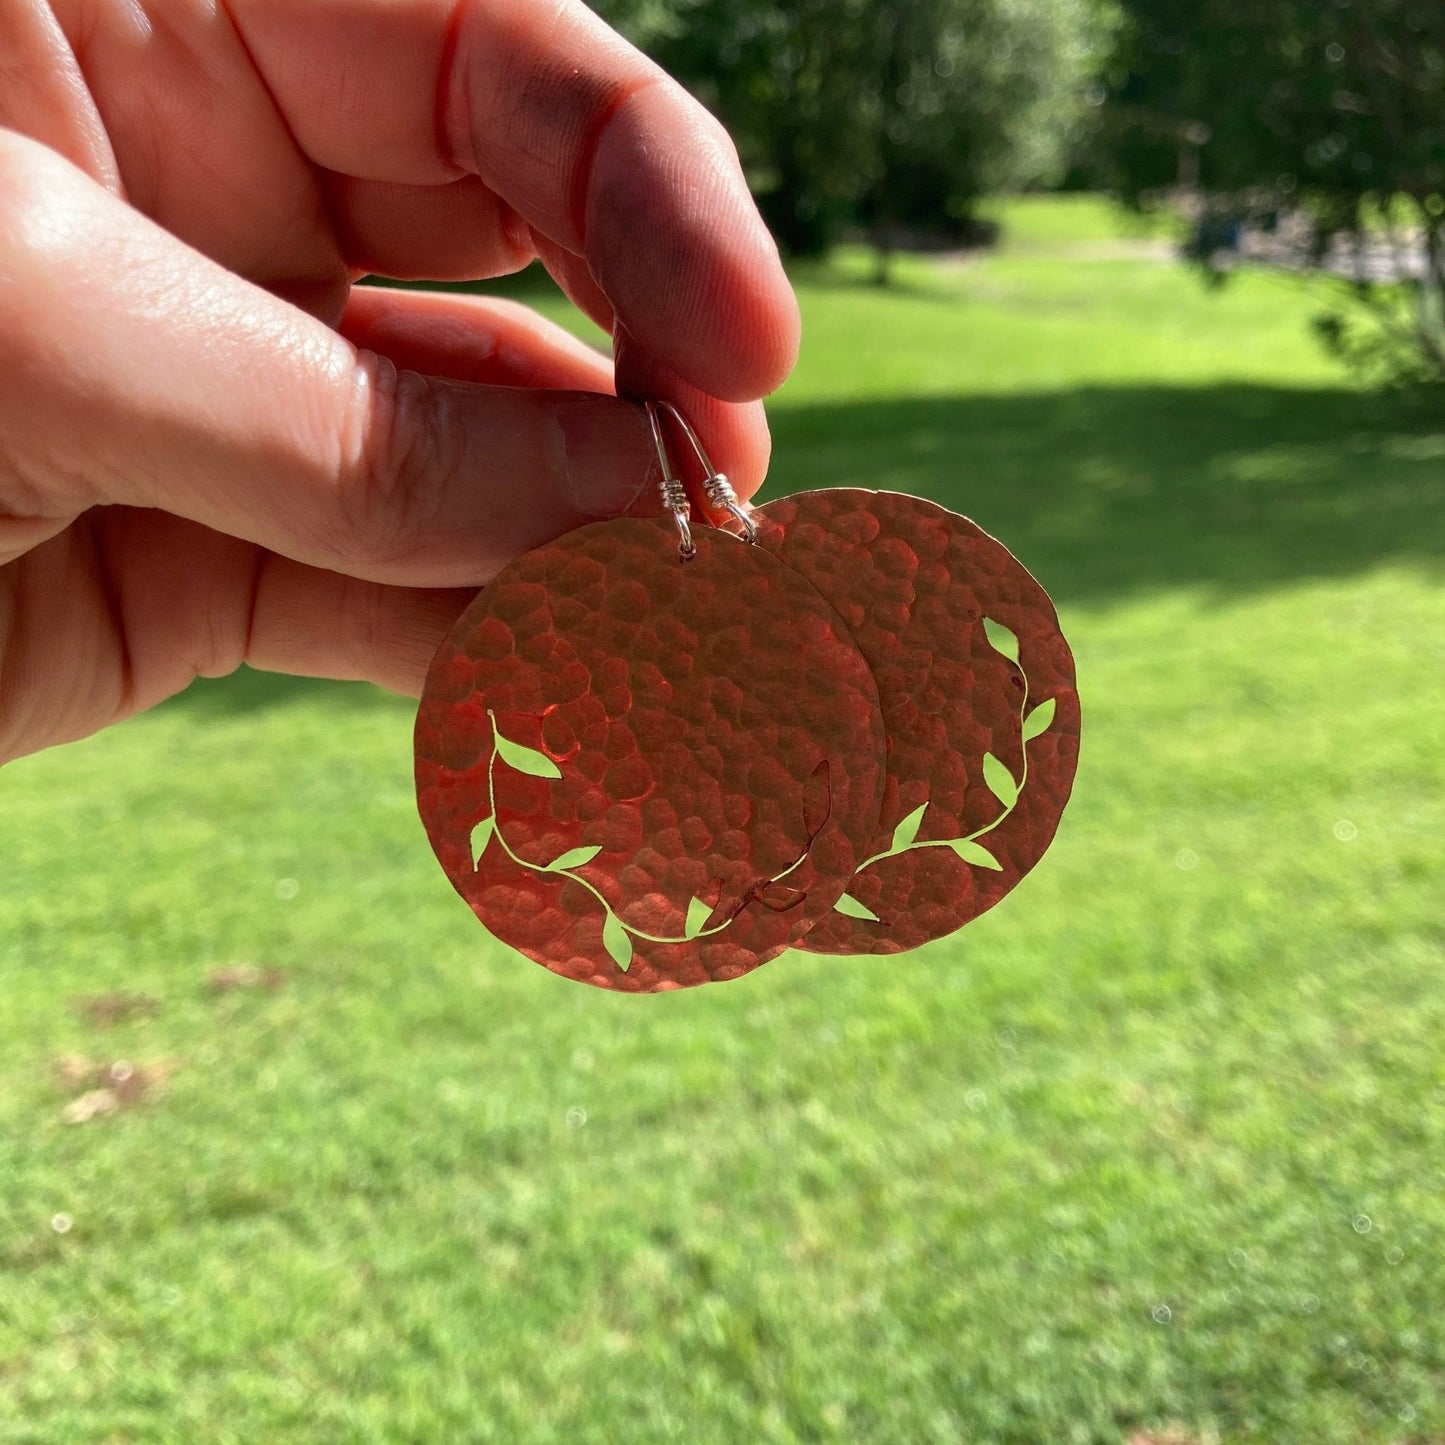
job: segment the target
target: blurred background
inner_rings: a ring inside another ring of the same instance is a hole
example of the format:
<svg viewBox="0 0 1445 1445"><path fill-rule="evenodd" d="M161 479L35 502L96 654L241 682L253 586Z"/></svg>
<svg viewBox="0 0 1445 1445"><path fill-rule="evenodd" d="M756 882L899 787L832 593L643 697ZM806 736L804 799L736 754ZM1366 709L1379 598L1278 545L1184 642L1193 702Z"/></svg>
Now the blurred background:
<svg viewBox="0 0 1445 1445"><path fill-rule="evenodd" d="M1435 0L611 0L599 8L723 116L794 271L805 318L804 359L771 408L777 448L767 495L833 484L900 488L960 509L1005 541L1053 593L1077 655L1085 728L1077 789L1054 848L1015 894L959 935L895 960L785 956L736 984L644 999L606 995L555 978L489 941L433 863L411 796L410 704L373 690L241 672L88 742L9 765L0 782L0 1439L30 1442L1128 1442L1445 1442L1445 304L1445 13ZM596 337L532 271L491 284Z"/></svg>

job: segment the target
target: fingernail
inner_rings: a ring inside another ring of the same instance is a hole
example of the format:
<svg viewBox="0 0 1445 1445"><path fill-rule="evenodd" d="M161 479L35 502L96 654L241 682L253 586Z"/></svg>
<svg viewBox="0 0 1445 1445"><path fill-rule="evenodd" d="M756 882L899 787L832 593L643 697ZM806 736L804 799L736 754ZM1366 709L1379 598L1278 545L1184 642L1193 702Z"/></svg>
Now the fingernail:
<svg viewBox="0 0 1445 1445"><path fill-rule="evenodd" d="M600 518L617 516L627 511L655 478L656 463L645 418L640 408L612 397L599 396L566 400L557 405L555 416L564 454L564 483L568 496L580 514Z"/></svg>

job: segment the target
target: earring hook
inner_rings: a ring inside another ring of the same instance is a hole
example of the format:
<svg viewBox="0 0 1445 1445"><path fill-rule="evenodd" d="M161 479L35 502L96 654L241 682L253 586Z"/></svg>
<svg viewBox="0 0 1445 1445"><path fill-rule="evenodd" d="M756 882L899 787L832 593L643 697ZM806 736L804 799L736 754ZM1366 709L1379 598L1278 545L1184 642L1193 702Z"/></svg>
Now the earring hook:
<svg viewBox="0 0 1445 1445"><path fill-rule="evenodd" d="M650 400L644 403L662 473L659 489L664 507L672 513L679 535L679 555L682 560L690 560L696 553L690 522L690 505L683 482L672 474L671 463L659 418L657 404Z"/></svg>
<svg viewBox="0 0 1445 1445"><path fill-rule="evenodd" d="M660 429L655 413L657 408L665 409L683 431L705 473L703 487L708 500L715 510L728 512L741 526L749 543L757 543L757 528L747 511L741 505L735 491L726 475L716 470L703 444L689 421L673 403L665 401L647 403L660 456L663 452ZM664 460L664 475L669 470Z"/></svg>

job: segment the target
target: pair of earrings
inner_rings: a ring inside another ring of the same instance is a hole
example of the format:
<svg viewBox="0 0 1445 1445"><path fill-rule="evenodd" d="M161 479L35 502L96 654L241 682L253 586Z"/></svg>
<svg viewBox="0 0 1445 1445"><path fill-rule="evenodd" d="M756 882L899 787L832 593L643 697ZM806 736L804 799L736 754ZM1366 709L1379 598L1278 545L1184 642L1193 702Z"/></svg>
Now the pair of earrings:
<svg viewBox="0 0 1445 1445"><path fill-rule="evenodd" d="M431 666L415 729L418 804L434 851L456 889L495 937L558 974L606 988L649 992L738 977L792 947L825 954L894 954L949 934L1000 900L1044 854L1068 799L1078 755L1079 713L1072 658L1046 593L1007 549L966 519L918 497L850 488L813 491L744 510L685 419L662 403L704 470L705 509L736 527L694 526L687 491L670 466L661 410L649 403L667 517L593 523L517 559L483 590L457 623Z"/></svg>

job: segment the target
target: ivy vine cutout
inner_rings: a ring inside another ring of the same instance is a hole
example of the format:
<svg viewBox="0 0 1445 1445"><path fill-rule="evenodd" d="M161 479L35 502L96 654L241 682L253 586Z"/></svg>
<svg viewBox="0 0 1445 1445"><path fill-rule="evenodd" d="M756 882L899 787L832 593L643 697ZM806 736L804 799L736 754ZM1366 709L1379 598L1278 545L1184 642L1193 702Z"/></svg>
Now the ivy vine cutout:
<svg viewBox="0 0 1445 1445"><path fill-rule="evenodd" d="M1028 779L1028 743L1043 734L1054 721L1056 703L1051 697L1029 711L1029 684L1020 662L1019 642L1015 633L994 619L985 617L982 622L989 642L995 650L1019 667L1024 680L1024 692L1019 711L1022 742L1022 774L1016 780L1006 765L991 752L985 752L982 766L985 785L1003 807L995 819L963 838L917 841L929 803L922 803L896 825L888 847L864 860L855 872L859 873L886 858L921 848L946 847L971 866L1002 872L1002 864L977 840L998 828L1014 811ZM872 922L881 922L874 912L846 891L834 906L836 911L846 916Z"/></svg>
<svg viewBox="0 0 1445 1445"><path fill-rule="evenodd" d="M655 935L623 921L599 889L576 871L594 860L602 850L598 844L571 848L546 865L523 858L513 849L496 822L495 767L498 760L515 771L547 780L561 780L563 773L548 755L507 738L501 733L493 710L487 709L493 744L487 770L489 814L474 827L471 836L473 867L479 867L483 853L494 839L513 863L531 872L555 874L569 879L586 889L605 909L601 940L617 968L626 973L632 964L634 938L657 944L680 944L717 935L732 924L736 910L709 928L706 924L715 910L697 896L689 900L682 937ZM804 863L812 844L811 836L796 860L768 882L777 884Z"/></svg>

